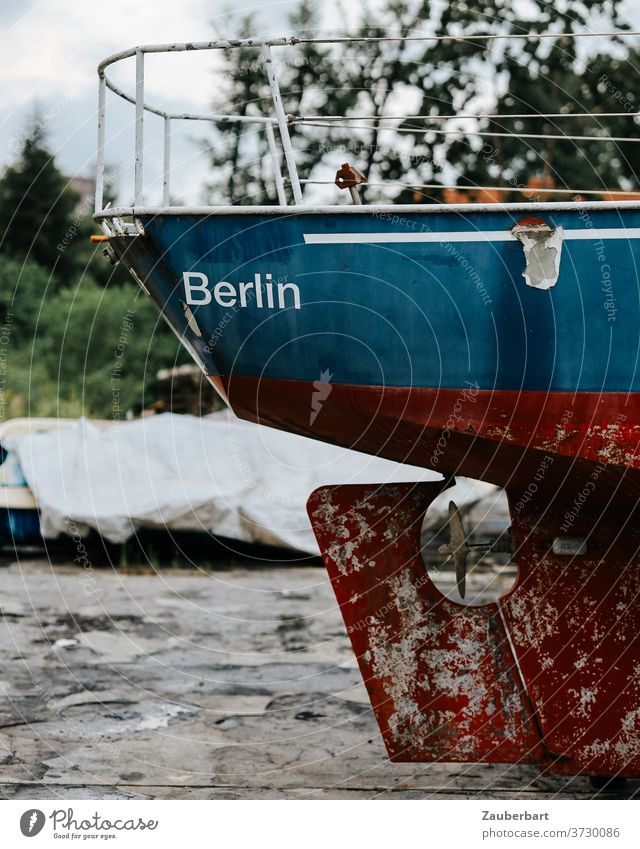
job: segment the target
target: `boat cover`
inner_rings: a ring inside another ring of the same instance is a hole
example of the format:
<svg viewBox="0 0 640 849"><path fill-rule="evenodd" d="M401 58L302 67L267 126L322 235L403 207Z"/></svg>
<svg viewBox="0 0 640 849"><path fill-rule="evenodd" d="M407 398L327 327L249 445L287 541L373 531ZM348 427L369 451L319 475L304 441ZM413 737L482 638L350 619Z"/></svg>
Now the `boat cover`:
<svg viewBox="0 0 640 849"><path fill-rule="evenodd" d="M389 461L237 419L229 410L204 417L165 414L104 428L82 418L57 430L8 437L5 448L17 455L24 477L37 501L43 535L51 539L62 533L86 535L91 527L111 542L123 542L140 527L211 532L218 536L318 554L318 547L305 511L309 493L326 484L406 482L440 480L438 473ZM495 492L494 486L470 481L457 485L454 496L461 504ZM447 490L441 507L444 514L452 491Z"/></svg>

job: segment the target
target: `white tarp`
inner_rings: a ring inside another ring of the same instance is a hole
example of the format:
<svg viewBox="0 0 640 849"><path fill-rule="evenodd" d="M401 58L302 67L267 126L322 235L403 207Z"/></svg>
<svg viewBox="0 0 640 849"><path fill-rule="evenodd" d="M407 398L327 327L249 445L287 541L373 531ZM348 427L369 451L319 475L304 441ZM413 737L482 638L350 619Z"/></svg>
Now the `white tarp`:
<svg viewBox="0 0 640 849"><path fill-rule="evenodd" d="M92 527L111 542L123 542L139 527L202 531L239 540L288 547L313 554L319 552L306 514L306 499L316 487L329 484L401 482L440 479L437 473L396 463L239 420L226 411L202 418L166 414L104 428L82 419L59 430L9 437L4 447L17 453L24 476L39 505L43 535L49 539L70 531L70 521L84 535ZM453 493L462 504L481 495L492 497L495 487L468 482L440 496L444 507Z"/></svg>

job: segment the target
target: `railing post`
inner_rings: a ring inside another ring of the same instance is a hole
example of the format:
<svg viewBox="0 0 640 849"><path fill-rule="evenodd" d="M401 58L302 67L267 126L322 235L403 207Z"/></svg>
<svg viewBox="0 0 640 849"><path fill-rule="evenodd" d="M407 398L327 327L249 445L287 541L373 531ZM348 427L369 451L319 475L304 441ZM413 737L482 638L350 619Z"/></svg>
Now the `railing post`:
<svg viewBox="0 0 640 849"><path fill-rule="evenodd" d="M98 115L98 130L97 153L96 179L95 198L95 212L98 213L102 211L104 203L104 181L105 159L105 116L106 94L106 80L103 74L99 80Z"/></svg>
<svg viewBox="0 0 640 849"><path fill-rule="evenodd" d="M295 205L302 204L302 194L289 132L287 120L282 101L276 72L269 44L263 44L261 50L265 65L270 86L286 163L291 183Z"/></svg>
<svg viewBox="0 0 640 849"><path fill-rule="evenodd" d="M273 174L279 203L282 207L287 205L287 201L283 178L281 169L280 160L272 125L271 123L266 123L265 128L269 148L272 162Z"/></svg>
<svg viewBox="0 0 640 849"><path fill-rule="evenodd" d="M140 50L136 50L136 92L135 115L135 150L134 173L134 205L136 206L140 204L143 187L143 131L144 109L144 53Z"/></svg>
<svg viewBox="0 0 640 849"><path fill-rule="evenodd" d="M164 135L163 158L163 206L170 206L170 158L171 136L171 117L165 114L164 121Z"/></svg>

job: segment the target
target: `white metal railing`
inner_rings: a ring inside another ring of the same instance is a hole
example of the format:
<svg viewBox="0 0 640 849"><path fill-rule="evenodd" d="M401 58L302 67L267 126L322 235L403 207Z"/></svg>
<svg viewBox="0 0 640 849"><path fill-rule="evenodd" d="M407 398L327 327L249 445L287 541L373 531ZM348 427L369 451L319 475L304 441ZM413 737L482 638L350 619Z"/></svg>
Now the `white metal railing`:
<svg viewBox="0 0 640 849"><path fill-rule="evenodd" d="M274 132L274 124L278 127L295 204L302 203L302 194L288 129L287 117L284 112L275 65L271 53L271 45L292 43L292 39L279 39L265 42L248 39L235 42L223 41L139 46L110 56L98 65L99 84L97 164L95 206L96 214L104 214L106 109L106 89L135 106L134 175L134 207L140 205L143 188L144 156L144 117L147 112L163 118L163 155L162 206L170 205L171 153L172 122L180 120L226 123L249 124L264 128L268 146L279 205L287 206L287 199L279 152ZM145 100L145 75L144 58L146 53L166 53L195 50L218 50L241 46L253 46L260 48L273 99L275 116L262 116L210 113L172 112L152 105ZM135 94L131 95L117 86L107 75L106 68L131 57L135 57Z"/></svg>
<svg viewBox="0 0 640 849"><path fill-rule="evenodd" d="M299 178L289 128L297 124L327 128L337 124L355 129L370 129L374 120L378 129L392 129L397 132L416 132L412 129L386 126L387 122L411 119L420 119L431 122L452 119L513 118L564 118L585 117L591 113L571 113L507 115L433 115L371 117L367 116L295 116L286 114L280 91L276 65L271 49L311 43L326 44L340 44L405 41L416 42L456 40L473 42L503 39L527 40L545 38L580 38L638 36L640 32L632 31L608 32L485 34L442 36L427 35L409 36L306 38L291 36L265 40L252 38L138 46L112 55L99 64L98 139L95 213L101 217L110 216L112 212L104 207L106 89L135 106L134 181L134 205L130 212L134 212L142 200L144 161L144 113L155 114L163 119L163 150L162 209L170 206L170 197L172 122L180 120L226 123L252 124L265 130L279 206L287 206L287 199L279 149L274 131L276 125L294 203L303 204L301 184L325 182ZM255 48L262 58L272 98L274 115L266 116L208 113L172 112L149 104L145 99L145 54L153 54L195 51L224 50L233 48ZM135 58L135 91L133 95L119 88L107 75L107 68L127 58ZM569 141L605 141L640 143L640 138L558 134L518 134L519 138L534 139L560 138ZM443 136L460 133L460 129L450 130L429 127L424 131ZM539 191L563 194L579 193L580 189L559 188ZM439 184L388 184L384 185L402 185L426 188L449 188ZM593 118L629 115L627 111L594 114ZM469 130L475 136L512 134ZM513 191L512 187L484 187L501 191ZM595 190L582 193L593 195Z"/></svg>

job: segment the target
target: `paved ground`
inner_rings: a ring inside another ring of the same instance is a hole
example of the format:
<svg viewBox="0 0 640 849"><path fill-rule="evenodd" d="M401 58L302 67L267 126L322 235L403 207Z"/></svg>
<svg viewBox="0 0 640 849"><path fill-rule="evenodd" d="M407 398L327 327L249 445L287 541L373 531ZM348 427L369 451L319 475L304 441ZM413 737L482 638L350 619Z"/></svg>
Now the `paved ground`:
<svg viewBox="0 0 640 849"><path fill-rule="evenodd" d="M208 573L170 570L146 574L50 565L47 561L22 562L0 570L1 645L0 684L0 795L6 798L530 798L586 798L595 794L586 780L541 777L535 768L481 765L389 764L331 591L322 568L237 566ZM638 782L626 785L626 796L638 794Z"/></svg>

